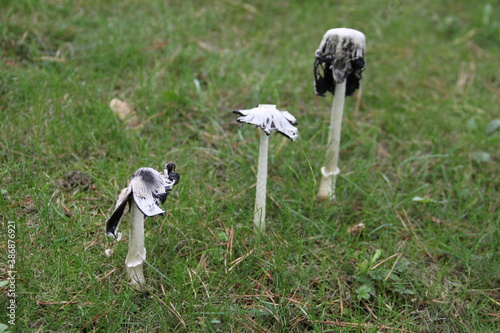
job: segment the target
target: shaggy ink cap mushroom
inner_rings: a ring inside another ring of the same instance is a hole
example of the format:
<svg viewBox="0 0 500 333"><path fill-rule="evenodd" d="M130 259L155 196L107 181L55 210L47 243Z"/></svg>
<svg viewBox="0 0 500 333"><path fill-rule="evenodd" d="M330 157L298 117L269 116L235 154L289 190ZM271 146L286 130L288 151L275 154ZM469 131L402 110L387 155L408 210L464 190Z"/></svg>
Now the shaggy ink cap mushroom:
<svg viewBox="0 0 500 333"><path fill-rule="evenodd" d="M269 138L270 133L275 130L293 141L298 137L297 128L292 125L297 125L297 120L287 111L281 111L277 109L275 105L265 104L260 104L258 107L247 110L234 110L233 112L240 115L237 119L238 122L254 125L262 129L260 138L258 164L256 188L256 196L254 214L254 220L255 230L259 233L263 232L265 228L265 221L267 174L267 166Z"/></svg>
<svg viewBox="0 0 500 333"><path fill-rule="evenodd" d="M341 83L346 79L346 88L345 95L350 96L354 94L355 90L359 88L365 64L364 56L365 48L365 35L357 30L346 28L329 29L324 35L319 47L315 54L314 72L315 82L315 91L318 96L326 96L326 92L335 93L335 85Z"/></svg>
<svg viewBox="0 0 500 333"><path fill-rule="evenodd" d="M116 237L116 231L126 206L128 202L130 209L130 217L129 240L128 253L125 261L127 273L131 280L131 284L135 285L144 283L143 264L146 258L146 250L144 244L144 218L166 213L158 205L164 203L169 193L178 182L180 177L175 171L175 164L168 163L163 174L151 168L140 168L133 175L129 183L128 187L122 190L118 198L113 214L107 222L106 231L109 236Z"/></svg>
<svg viewBox="0 0 500 333"><path fill-rule="evenodd" d="M325 165L320 169L322 177L319 185L318 198L323 200L328 198L335 199L336 176L341 172L338 166L339 158L341 126L345 97L353 94L360 87L361 74L364 69L365 35L357 30L345 28L329 29L324 35L318 49L315 54L314 75L315 80L314 84L316 95L325 96L328 91L334 95L331 111L330 126Z"/></svg>
<svg viewBox="0 0 500 333"><path fill-rule="evenodd" d="M232 112L241 116L237 118L237 122L251 124L261 128L268 136L273 129L293 141L298 137L297 128L293 126L298 124L297 119L287 111L281 111L276 108L276 105L268 104L260 104L256 107L248 110L235 110Z"/></svg>

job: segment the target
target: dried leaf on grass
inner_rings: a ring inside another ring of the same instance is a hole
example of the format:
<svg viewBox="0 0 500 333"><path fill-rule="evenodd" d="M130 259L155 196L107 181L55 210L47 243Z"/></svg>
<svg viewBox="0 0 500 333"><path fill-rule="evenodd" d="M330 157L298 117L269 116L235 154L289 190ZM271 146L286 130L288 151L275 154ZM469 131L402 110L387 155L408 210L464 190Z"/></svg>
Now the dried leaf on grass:
<svg viewBox="0 0 500 333"><path fill-rule="evenodd" d="M137 111L128 103L115 98L110 101L110 107L112 110L119 118L122 121L128 126L134 129L136 129L142 125L139 118L137 115Z"/></svg>
<svg viewBox="0 0 500 333"><path fill-rule="evenodd" d="M361 222L362 223L359 223L349 227L347 230L347 232L355 236L360 234L364 231L365 227L365 224Z"/></svg>

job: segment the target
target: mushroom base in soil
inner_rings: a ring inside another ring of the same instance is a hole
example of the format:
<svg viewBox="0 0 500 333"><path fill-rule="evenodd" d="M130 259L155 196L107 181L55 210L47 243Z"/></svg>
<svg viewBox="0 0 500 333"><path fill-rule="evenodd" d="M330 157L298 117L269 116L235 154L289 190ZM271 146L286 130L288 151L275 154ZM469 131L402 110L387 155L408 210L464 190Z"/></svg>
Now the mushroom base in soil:
<svg viewBox="0 0 500 333"><path fill-rule="evenodd" d="M328 145L325 164L321 169L321 179L318 194L318 199L335 199L336 178L340 172L338 165L339 160L340 138L342 120L345 96L350 96L359 88L364 66L365 35L355 29L342 28L328 30L325 34L315 55L316 56L314 69L316 95L323 96L328 92L334 94L334 98L331 111L330 128L328 139Z"/></svg>
<svg viewBox="0 0 500 333"><path fill-rule="evenodd" d="M150 168L141 168L136 171L131 178L128 186L121 191L111 217L107 220L106 231L107 235L116 238L120 220L128 203L130 210L130 220L129 243L128 253L125 261L127 273L130 279L130 283L134 285L139 285L144 283L145 279L143 271L143 265L146 258L146 250L144 244L144 224L145 218L164 214L165 212L158 206L166 201L168 195L174 186L178 183L180 176L175 171L176 167L174 163L167 163L164 172L160 173L154 169Z"/></svg>
<svg viewBox="0 0 500 333"><path fill-rule="evenodd" d="M275 105L269 104L259 104L256 108L245 110L234 110L233 112L241 116L237 118L237 122L254 125L263 131L260 136L258 165L256 189L256 197L253 217L255 230L258 233L262 233L265 229L266 203L267 176L268 160L268 154L269 136L272 130L275 130L293 141L298 137L297 128L291 125L297 125L297 120L287 111L281 111L277 109Z"/></svg>

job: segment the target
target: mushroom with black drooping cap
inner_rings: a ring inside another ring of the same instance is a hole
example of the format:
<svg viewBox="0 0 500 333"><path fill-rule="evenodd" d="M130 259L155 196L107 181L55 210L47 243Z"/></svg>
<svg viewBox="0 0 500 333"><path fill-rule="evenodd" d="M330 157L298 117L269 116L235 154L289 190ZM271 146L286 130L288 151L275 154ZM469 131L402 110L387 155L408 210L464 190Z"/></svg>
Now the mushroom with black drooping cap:
<svg viewBox="0 0 500 333"><path fill-rule="evenodd" d="M297 120L287 111L281 111L277 109L275 105L269 104L259 104L258 107L247 110L234 110L233 112L241 116L237 118L237 122L251 124L263 129L260 137L256 192L256 197L254 215L254 222L255 228L258 233L263 232L265 228L266 202L267 172L268 148L269 136L273 129L293 141L298 137L297 128L292 125L297 125Z"/></svg>
<svg viewBox="0 0 500 333"><path fill-rule="evenodd" d="M315 80L315 93L320 96L325 96L327 92L334 94L330 124L330 129L325 164L321 169L322 178L319 186L318 199L335 199L335 187L336 177L340 172L338 166L341 125L345 96L351 96L359 88L365 64L364 56L365 48L365 34L353 29L343 28L329 29L324 35L319 47L315 54L314 74Z"/></svg>
<svg viewBox="0 0 500 333"><path fill-rule="evenodd" d="M125 261L127 272L131 280L131 284L143 284L145 280L143 272L143 264L146 257L146 251L144 245L144 221L146 217L150 217L158 215L162 215L166 212L161 209L159 205L164 203L173 186L177 184L180 178L179 174L175 172L176 166L174 163L167 163L164 172L161 173L152 168L144 167L139 169L133 174L127 187L122 190L118 197L116 205L111 217L107 220L106 231L107 235L116 238L118 225L128 203L130 207L130 218L129 247L127 256Z"/></svg>

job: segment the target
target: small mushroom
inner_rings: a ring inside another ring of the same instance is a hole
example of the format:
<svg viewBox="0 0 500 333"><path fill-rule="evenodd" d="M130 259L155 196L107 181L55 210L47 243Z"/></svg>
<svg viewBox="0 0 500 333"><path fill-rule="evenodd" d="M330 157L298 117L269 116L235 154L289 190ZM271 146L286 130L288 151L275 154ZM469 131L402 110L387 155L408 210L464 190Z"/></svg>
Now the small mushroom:
<svg viewBox="0 0 500 333"><path fill-rule="evenodd" d="M160 173L152 168L144 167L137 170L130 179L128 187L124 188L119 195L113 212L106 225L106 234L114 238L117 238L117 229L121 218L127 205L130 204L130 220L129 247L127 256L125 261L127 272L131 280L131 284L143 284L145 280L143 272L143 263L146 257L146 251L144 245L144 223L145 217L150 217L158 215L162 215L166 212L158 206L165 202L169 193L178 182L181 177L175 171L176 167L174 163L167 163L164 172Z"/></svg>
<svg viewBox="0 0 500 333"><path fill-rule="evenodd" d="M335 199L335 186L336 178L340 171L338 167L340 139L341 125L345 96L351 96L359 87L365 63L364 57L365 45L365 34L353 29L340 28L328 30L325 34L318 49L315 54L314 74L315 78L315 93L320 96L325 96L327 91L335 95L332 106L329 137L325 164L321 169L322 178L319 186L318 199Z"/></svg>
<svg viewBox="0 0 500 333"><path fill-rule="evenodd" d="M237 122L251 124L263 129L260 138L258 165L256 191L256 196L254 216L254 222L255 228L258 233L263 232L265 228L267 172L268 150L269 134L274 130L294 141L297 137L297 128L291 125L297 125L297 120L287 111L281 111L277 109L275 105L267 104L261 104L255 108L247 110L234 110L233 112L241 116L237 118Z"/></svg>

